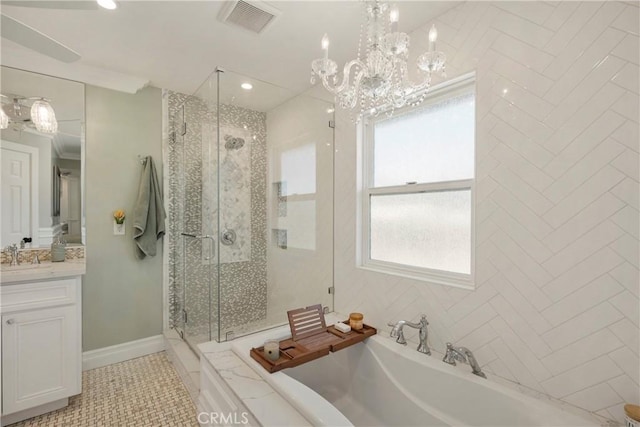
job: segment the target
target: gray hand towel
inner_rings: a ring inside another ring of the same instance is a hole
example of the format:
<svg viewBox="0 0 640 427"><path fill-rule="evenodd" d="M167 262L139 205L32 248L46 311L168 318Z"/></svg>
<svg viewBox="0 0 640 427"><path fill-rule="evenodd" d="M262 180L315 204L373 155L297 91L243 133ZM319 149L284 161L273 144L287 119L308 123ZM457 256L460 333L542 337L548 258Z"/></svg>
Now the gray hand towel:
<svg viewBox="0 0 640 427"><path fill-rule="evenodd" d="M136 253L139 259L143 259L147 256L155 256L157 252L157 240L165 234L165 212L159 183L154 163L152 157L148 156L144 165L144 169L141 178L138 196L135 206L133 219L134 233L133 237L136 244Z"/></svg>

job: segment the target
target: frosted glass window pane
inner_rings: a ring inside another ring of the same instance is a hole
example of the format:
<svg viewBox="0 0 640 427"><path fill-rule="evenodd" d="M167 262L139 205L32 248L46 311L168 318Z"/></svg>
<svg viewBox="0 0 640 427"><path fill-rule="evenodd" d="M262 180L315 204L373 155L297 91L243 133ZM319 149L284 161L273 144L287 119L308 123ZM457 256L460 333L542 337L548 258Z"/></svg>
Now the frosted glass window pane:
<svg viewBox="0 0 640 427"><path fill-rule="evenodd" d="M424 268L470 274L471 208L471 190L455 190L438 192L387 195L372 195L370 200L371 219L370 224L371 232L370 243L371 259Z"/></svg>
<svg viewBox="0 0 640 427"><path fill-rule="evenodd" d="M475 98L473 92L455 97L382 121L376 122L374 126L374 187L403 185L408 182L429 183L474 178Z"/></svg>

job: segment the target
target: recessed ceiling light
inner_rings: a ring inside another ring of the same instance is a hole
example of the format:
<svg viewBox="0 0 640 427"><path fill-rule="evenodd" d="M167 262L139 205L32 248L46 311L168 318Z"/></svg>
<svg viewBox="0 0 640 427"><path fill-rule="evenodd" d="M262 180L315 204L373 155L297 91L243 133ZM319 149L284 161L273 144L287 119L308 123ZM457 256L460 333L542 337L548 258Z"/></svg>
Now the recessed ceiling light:
<svg viewBox="0 0 640 427"><path fill-rule="evenodd" d="M103 8L107 9L112 10L117 8L117 5L115 1L113 0L97 0L97 3Z"/></svg>
<svg viewBox="0 0 640 427"><path fill-rule="evenodd" d="M250 83L242 83L241 86L241 88L247 90L251 90L253 87L254 86Z"/></svg>

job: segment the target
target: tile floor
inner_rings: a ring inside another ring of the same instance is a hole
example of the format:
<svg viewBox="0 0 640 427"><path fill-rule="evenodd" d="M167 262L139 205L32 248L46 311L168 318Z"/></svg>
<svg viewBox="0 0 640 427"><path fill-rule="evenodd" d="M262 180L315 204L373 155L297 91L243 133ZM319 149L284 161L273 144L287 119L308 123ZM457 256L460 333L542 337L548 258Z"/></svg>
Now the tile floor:
<svg viewBox="0 0 640 427"><path fill-rule="evenodd" d="M147 356L92 370L83 372L83 394L70 398L70 404L65 408L14 424L10 427L35 426L93 427L105 426L132 427L151 426L155 427L164 426L174 427L191 426L198 426L195 407L173 366L168 359L165 351Z"/></svg>

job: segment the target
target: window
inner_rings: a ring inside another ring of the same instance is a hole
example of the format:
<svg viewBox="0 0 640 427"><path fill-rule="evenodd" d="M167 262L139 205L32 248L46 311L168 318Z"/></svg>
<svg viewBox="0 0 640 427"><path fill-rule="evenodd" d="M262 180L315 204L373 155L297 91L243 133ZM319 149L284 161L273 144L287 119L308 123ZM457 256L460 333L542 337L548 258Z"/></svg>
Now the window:
<svg viewBox="0 0 640 427"><path fill-rule="evenodd" d="M364 268L462 287L471 287L473 283L473 241L475 154L475 94L473 77L466 76L454 82L431 89L428 97L421 106L399 110L390 118L385 115L365 118L362 130L364 154L362 199L362 246L361 263Z"/></svg>

